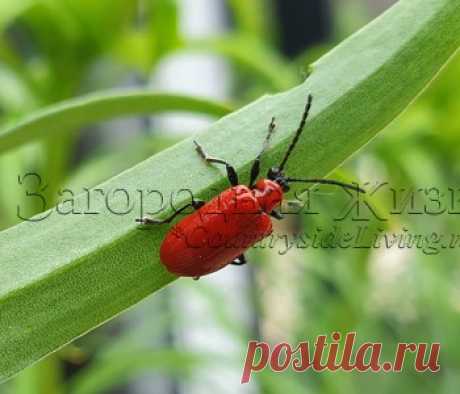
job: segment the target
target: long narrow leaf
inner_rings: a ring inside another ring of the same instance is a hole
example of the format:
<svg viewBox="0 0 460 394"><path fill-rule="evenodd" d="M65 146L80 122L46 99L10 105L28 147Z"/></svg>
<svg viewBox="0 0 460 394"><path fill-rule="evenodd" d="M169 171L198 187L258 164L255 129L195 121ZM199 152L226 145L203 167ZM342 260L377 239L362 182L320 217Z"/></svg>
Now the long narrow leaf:
<svg viewBox="0 0 460 394"><path fill-rule="evenodd" d="M31 115L0 131L0 153L40 137L51 135L58 132L66 132L92 123L129 115L151 114L159 112L193 112L216 116L223 116L231 111L231 107L213 101L186 96L167 94L154 93L147 91L113 91L111 92L99 93L73 99L51 106Z"/></svg>

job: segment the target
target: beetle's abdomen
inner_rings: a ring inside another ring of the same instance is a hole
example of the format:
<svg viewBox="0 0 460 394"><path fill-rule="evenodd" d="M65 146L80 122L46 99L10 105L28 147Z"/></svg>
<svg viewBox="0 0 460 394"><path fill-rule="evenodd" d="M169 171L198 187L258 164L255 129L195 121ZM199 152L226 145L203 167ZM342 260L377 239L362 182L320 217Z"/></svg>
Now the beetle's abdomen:
<svg viewBox="0 0 460 394"><path fill-rule="evenodd" d="M250 189L241 185L226 190L195 212L186 217L171 229L166 236L161 246L160 253L161 260L168 270L176 275L193 277L205 275L219 270L246 251L250 247L267 236L272 232L272 225L270 217L264 213Z"/></svg>

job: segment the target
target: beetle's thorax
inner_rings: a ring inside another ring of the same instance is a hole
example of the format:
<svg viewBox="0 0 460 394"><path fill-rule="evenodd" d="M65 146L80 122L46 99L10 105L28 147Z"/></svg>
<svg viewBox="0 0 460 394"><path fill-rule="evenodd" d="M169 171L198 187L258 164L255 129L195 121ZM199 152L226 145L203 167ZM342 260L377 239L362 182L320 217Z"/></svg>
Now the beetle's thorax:
<svg viewBox="0 0 460 394"><path fill-rule="evenodd" d="M283 198L283 191L281 186L277 182L267 179L260 179L256 184L253 190L253 194L256 199L261 207L266 213L270 213L273 209L281 203Z"/></svg>

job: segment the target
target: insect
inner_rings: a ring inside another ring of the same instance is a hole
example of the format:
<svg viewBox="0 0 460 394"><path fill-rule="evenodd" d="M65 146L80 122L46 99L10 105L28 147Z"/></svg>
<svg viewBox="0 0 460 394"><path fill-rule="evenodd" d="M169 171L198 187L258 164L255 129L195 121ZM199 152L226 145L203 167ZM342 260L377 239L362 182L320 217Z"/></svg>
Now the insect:
<svg viewBox="0 0 460 394"><path fill-rule="evenodd" d="M218 271L229 264L242 265L247 262L244 253L249 248L272 233L272 218L279 220L284 218L278 209L291 183L306 183L329 184L364 193L359 187L328 179L306 179L292 178L285 175L283 170L305 127L312 104L313 98L309 95L298 129L279 166L273 167L268 171L267 178L258 180L262 157L268 146L276 126L274 117L269 125L267 134L260 152L254 161L250 174L250 181L248 186L240 184L236 170L225 160L208 155L200 144L194 140L197 153L208 163L224 165L231 187L224 191L208 202L194 199L165 220L157 220L149 218L138 219L137 221L145 225L158 225L168 223L187 208L192 207L196 210L178 222L167 234L160 248L160 260L172 274L198 279L202 276Z"/></svg>

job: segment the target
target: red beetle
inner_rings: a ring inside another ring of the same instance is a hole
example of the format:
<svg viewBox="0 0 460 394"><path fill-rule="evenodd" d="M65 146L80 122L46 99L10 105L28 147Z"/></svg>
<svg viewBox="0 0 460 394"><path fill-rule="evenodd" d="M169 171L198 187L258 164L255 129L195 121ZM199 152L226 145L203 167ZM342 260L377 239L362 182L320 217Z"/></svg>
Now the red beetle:
<svg viewBox="0 0 460 394"><path fill-rule="evenodd" d="M284 176L283 169L305 126L312 103L312 98L310 94L298 129L280 165L269 170L266 179L256 180L259 174L261 157L267 148L271 137L275 129L275 118L272 119L262 150L256 158L252 167L249 186L239 185L238 176L234 168L224 160L207 155L199 143L194 141L198 153L206 162L225 165L228 178L232 186L207 203L203 201L195 200L174 213L170 218L160 221L148 218L138 219L140 223L157 225L171 222L176 216L190 206L197 210L177 223L167 234L160 248L160 258L170 273L180 276L192 277L196 279L219 270L229 264L242 265L247 262L243 252L272 233L271 217L281 220L283 216L276 209L282 202L284 193L289 190L289 183L296 182L332 184L360 192L365 192L358 187L331 180L319 179L297 179Z"/></svg>

